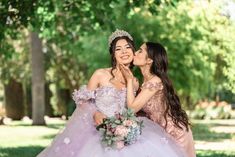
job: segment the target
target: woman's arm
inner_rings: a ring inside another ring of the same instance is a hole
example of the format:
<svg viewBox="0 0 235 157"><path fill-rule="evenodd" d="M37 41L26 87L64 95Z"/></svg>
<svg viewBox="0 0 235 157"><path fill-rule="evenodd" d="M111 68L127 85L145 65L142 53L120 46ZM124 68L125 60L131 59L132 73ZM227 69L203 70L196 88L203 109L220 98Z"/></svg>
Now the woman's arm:
<svg viewBox="0 0 235 157"><path fill-rule="evenodd" d="M137 112L143 108L143 107L149 100L159 89L155 88L146 88L142 89L140 93L139 93L137 97L135 97L134 90L134 79L133 75L130 70L130 69L122 65L121 66L121 71L123 75L127 82L127 106L132 109L136 112ZM159 78L155 77L149 81L149 83L156 84L162 81Z"/></svg>
<svg viewBox="0 0 235 157"><path fill-rule="evenodd" d="M130 108L134 110L136 112L137 112L143 108L144 106L157 91L157 89L142 89L141 91L136 97L130 96L129 95L131 95L131 91L129 90L131 87L131 82L130 84L129 82L130 86L127 90L128 95L127 100L128 104L127 103L128 108Z"/></svg>
<svg viewBox="0 0 235 157"><path fill-rule="evenodd" d="M127 105L132 104L135 98L134 89L134 81L132 78L131 80L127 80Z"/></svg>
<svg viewBox="0 0 235 157"><path fill-rule="evenodd" d="M99 69L95 71L91 77L88 83L87 88L90 90L94 90L99 87L99 84L100 78L102 74L101 70Z"/></svg>
<svg viewBox="0 0 235 157"><path fill-rule="evenodd" d="M129 104L133 103L134 98L135 100L136 93L139 88L139 83L137 79L135 78L127 80L127 104Z"/></svg>
<svg viewBox="0 0 235 157"><path fill-rule="evenodd" d="M97 70L96 70L90 79L88 83L87 88L90 90L94 90L99 87L99 83L101 79L101 77L103 74L101 69ZM93 116L93 118L96 124L97 125L101 124L106 117L104 114L98 111L96 111Z"/></svg>

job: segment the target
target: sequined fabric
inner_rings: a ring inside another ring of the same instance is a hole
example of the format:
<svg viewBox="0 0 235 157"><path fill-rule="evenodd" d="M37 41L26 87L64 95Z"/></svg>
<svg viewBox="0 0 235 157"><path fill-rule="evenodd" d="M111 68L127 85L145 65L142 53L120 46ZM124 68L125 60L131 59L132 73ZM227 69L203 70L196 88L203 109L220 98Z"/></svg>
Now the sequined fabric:
<svg viewBox="0 0 235 157"><path fill-rule="evenodd" d="M162 82L156 83L150 82L142 83L141 90L146 89L153 90L157 90L154 96L150 98L150 100L144 105L143 110L146 114L147 117L164 128L167 133L184 149L187 153L189 157L193 157L195 156L195 152L194 147L192 134L191 130L187 131L186 132L186 128L182 126L184 128L182 129L176 127L172 120L169 116L165 117L167 118L167 124L166 126L166 121L164 117L164 113L166 108L166 105L164 99L163 90L163 86Z"/></svg>

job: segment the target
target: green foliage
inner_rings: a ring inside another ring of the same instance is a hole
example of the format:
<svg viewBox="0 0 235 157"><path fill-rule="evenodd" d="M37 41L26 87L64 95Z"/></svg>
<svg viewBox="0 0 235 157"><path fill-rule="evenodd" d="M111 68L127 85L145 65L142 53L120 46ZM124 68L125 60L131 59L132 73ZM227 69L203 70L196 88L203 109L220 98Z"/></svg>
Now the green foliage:
<svg viewBox="0 0 235 157"><path fill-rule="evenodd" d="M144 41L152 41L159 42L166 46L168 52L169 62L169 73L179 94L182 99L184 104L193 104L201 99L208 98L213 99L218 92L226 90L233 90L234 78L234 63L231 62L234 60L235 45L233 36L230 35L234 33L234 22L222 14L224 4L218 3L214 1L209 2L203 1L196 2L192 1L183 1L178 3L175 7L163 5L159 7L157 16L151 13L144 8L135 8L135 14L128 19L120 19L120 22L116 22L118 26L122 26L133 34L138 47ZM134 25L138 28L133 28Z"/></svg>
<svg viewBox="0 0 235 157"><path fill-rule="evenodd" d="M26 37L24 33L20 33L17 35L17 39L14 40L8 36L5 40L1 42L2 46L1 48L0 59L0 79L3 83L7 83L12 77L20 82L22 82L29 83L30 73L29 60L28 62L29 56L28 49L28 43L24 40L22 40Z"/></svg>
<svg viewBox="0 0 235 157"><path fill-rule="evenodd" d="M39 34L43 42L43 51L45 55L46 80L61 88L66 88L72 90L78 87L86 82L95 69L110 66L110 58L107 43L107 39L111 32L117 28L124 29L132 34L138 47L145 41L157 41L163 44L167 48L169 60L169 73L184 105L188 106L191 110L197 101L205 98L214 99L215 95L219 95L231 101L233 96L235 79L234 80L235 70L235 43L233 42L235 37L231 35L235 32L234 22L222 14L224 3L220 3L215 1L194 1L164 0L148 1L142 0L134 1L130 0L126 1L117 0L91 1L72 0L58 1L47 0L27 1L12 0L12 1L4 0L0 2L0 15L1 19L0 28L0 66L1 82L7 82L11 77L30 83L29 48L27 41L29 32L34 31ZM141 78L138 70L136 75Z"/></svg>
<svg viewBox="0 0 235 157"><path fill-rule="evenodd" d="M93 36L95 40L94 32L99 30L99 32L112 30L116 27L116 23L115 19L122 13L128 14L135 6L139 6L143 4L149 4L142 0L137 2L129 1L108 0L96 2L97 1L83 1L77 0L55 1L40 0L32 3L31 1L21 1L17 0L9 1L4 0L0 3L1 19L2 20L0 26L1 32L0 41L8 38L15 39L15 35L22 31L23 28L27 28L31 31L38 32L43 41L46 58L46 68L48 71L47 80L58 82L62 87L71 88L79 86L85 79L83 78L86 73L87 67L86 62L83 62L83 58L95 58L95 55L88 55L86 56L82 55L82 38L89 35ZM8 55L13 46L2 43L1 47L5 47L6 51L1 52L3 57ZM94 64L92 70L101 65L99 64ZM159 2L151 5L155 7L161 3ZM119 13L112 11L120 8ZM171 3L168 0L162 2ZM126 14L123 18L127 16ZM68 63L70 64L63 64Z"/></svg>

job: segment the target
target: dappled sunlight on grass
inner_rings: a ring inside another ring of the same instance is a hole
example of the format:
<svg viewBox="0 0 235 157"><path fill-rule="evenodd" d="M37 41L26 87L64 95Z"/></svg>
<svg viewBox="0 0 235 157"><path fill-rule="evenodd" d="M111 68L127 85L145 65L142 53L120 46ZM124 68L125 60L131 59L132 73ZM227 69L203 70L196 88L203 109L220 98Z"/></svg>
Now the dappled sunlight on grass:
<svg viewBox="0 0 235 157"><path fill-rule="evenodd" d="M232 133L219 133L215 132L212 130L211 129L212 125L206 124L194 124L192 128L193 130L194 136L194 140L202 141L200 140L207 141L222 141L226 139L232 139Z"/></svg>
<svg viewBox="0 0 235 157"><path fill-rule="evenodd" d="M235 157L235 152L233 151L218 151L204 150L197 150L197 157Z"/></svg>
<svg viewBox="0 0 235 157"><path fill-rule="evenodd" d="M235 120L233 119L229 120L193 120L193 126L192 128L197 151L198 156L201 157L230 157L235 156Z"/></svg>
<svg viewBox="0 0 235 157"><path fill-rule="evenodd" d="M27 123L19 121L14 121L10 123L12 124L0 126L0 139L4 139L5 140L1 140L0 146L9 148L11 147L26 146L30 146L28 145L34 146L35 144L41 146L45 146L49 144L51 140L58 132L61 128L63 128L65 122L60 120L57 121L53 123L49 122L47 126L33 126L29 123Z"/></svg>
<svg viewBox="0 0 235 157"><path fill-rule="evenodd" d="M35 156L47 146L48 146L59 131L61 129L64 127L65 121L59 119L53 118L54 119L49 119L47 122L47 126L32 126L31 123L32 122L13 121L9 124L0 126L0 137L1 141L0 146L0 157L33 157Z"/></svg>

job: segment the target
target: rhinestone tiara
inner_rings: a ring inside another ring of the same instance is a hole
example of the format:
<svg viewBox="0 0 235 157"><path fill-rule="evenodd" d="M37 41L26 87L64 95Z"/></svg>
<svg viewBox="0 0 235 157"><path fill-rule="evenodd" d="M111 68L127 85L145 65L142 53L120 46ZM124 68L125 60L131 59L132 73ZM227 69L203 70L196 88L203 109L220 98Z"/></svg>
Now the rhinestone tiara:
<svg viewBox="0 0 235 157"><path fill-rule="evenodd" d="M129 38L129 39L133 41L133 39L131 35L127 32L123 30L116 29L116 31L112 33L109 37L109 38L108 42L110 43L108 43L110 48L112 41L116 39L118 37L124 37L124 36Z"/></svg>

